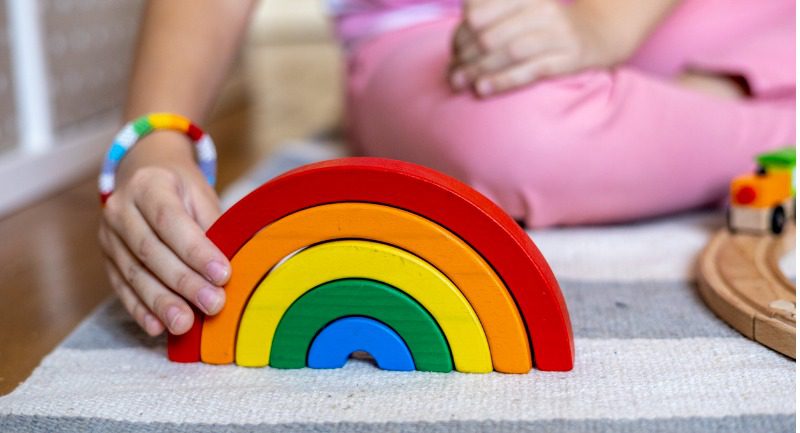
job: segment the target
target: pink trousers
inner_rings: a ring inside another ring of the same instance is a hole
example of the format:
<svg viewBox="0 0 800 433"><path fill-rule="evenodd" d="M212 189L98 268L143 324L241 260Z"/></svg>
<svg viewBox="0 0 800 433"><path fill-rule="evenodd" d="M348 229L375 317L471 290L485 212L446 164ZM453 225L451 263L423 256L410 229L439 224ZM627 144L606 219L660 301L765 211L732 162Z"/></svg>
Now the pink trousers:
<svg viewBox="0 0 800 433"><path fill-rule="evenodd" d="M445 81L451 38L458 16L389 33L370 41L352 54L348 74L348 121L352 137L362 153L411 161L441 170L472 185L530 227L624 221L708 205L723 198L731 178L752 168L753 155L795 142L795 8L793 0L685 0L654 33L629 63L613 69L592 71L546 81L501 96L480 100L468 94L454 94ZM740 75L746 79L753 96L740 100L728 100L680 87L673 78L686 69Z"/></svg>

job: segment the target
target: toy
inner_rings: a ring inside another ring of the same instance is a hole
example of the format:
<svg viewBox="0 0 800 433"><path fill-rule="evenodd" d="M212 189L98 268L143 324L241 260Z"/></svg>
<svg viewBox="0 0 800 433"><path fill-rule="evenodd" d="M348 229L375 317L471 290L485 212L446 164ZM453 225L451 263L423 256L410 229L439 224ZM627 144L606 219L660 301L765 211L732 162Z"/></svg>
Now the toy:
<svg viewBox="0 0 800 433"><path fill-rule="evenodd" d="M363 317L346 317L334 321L320 332L308 352L308 366L312 368L339 368L344 366L351 353L355 351L362 350L371 354L379 367L385 370L406 371L415 371L415 365L408 348L402 338L389 327L377 321Z"/></svg>
<svg viewBox="0 0 800 433"><path fill-rule="evenodd" d="M326 330L338 317L370 316L396 331L404 340L418 369L426 371L448 372L453 369L452 356L446 338L432 316L416 301L402 292L386 284L371 280L353 279L344 279L325 284L313 290L292 304L281 319L275 333L269 362L270 366L281 368L298 368L306 366L306 357L312 342L317 343L317 332L321 329Z"/></svg>
<svg viewBox="0 0 800 433"><path fill-rule="evenodd" d="M756 233L769 232L780 234L783 230L787 220L793 219L795 212L795 148L791 147L757 156L759 167L756 173L740 176L733 180L730 187L730 207L728 211L728 227L731 232L742 231Z"/></svg>
<svg viewBox="0 0 800 433"><path fill-rule="evenodd" d="M794 248L795 234L793 224L781 237L746 234L733 234L722 228L714 237L701 255L699 269L699 283L700 293L705 302L717 315L742 334L791 358L795 358L796 322L795 312L796 290L794 283L787 279L778 267L777 260L789 249Z"/></svg>
<svg viewBox="0 0 800 433"><path fill-rule="evenodd" d="M325 341L310 340L310 328L299 326L297 319L291 319L293 333L303 329L303 338L286 342L281 330L295 305L307 305L305 299L332 281L375 280L394 295L402 295L425 308L444 336L456 371L526 373L534 363L541 370L567 371L573 367L574 351L569 317L558 284L543 257L525 232L491 201L460 182L432 170L404 162L372 158L347 158L300 167L263 185L231 208L208 230L208 235L232 261L233 269L226 306L218 316L197 319L190 333L169 338L168 355L174 361L271 365L286 354L287 366L296 366L307 349L306 365L311 365L311 349L330 347ZM365 286L361 297L342 298L341 317L313 315L315 336L350 335L361 326L373 338L385 338L388 353L402 353L392 335L403 338L417 370L447 371L446 367L427 368L417 360L420 345L407 329L402 331L381 320L379 309L367 308L369 295L377 286ZM315 351L315 365L338 365L342 354L326 356ZM344 317L363 317L389 327L392 334L371 322L351 321L325 332ZM342 350L360 345L350 338ZM436 366L443 365L440 347Z"/></svg>
<svg viewBox="0 0 800 433"><path fill-rule="evenodd" d="M791 358L795 358L796 318L795 314L796 290L794 283L787 279L776 264L787 250L794 248L794 224L788 219L795 214L794 196L795 148L787 148L757 156L759 168L755 174L740 176L731 182L731 204L727 216L727 229L721 229L713 238L701 255L698 272L700 294L708 306L721 318L744 335Z"/></svg>
<svg viewBox="0 0 800 433"><path fill-rule="evenodd" d="M433 266L415 256L395 247L361 240L340 240L316 245L299 252L267 275L253 293L242 316L236 343L236 364L259 367L267 365L273 341L274 331L285 312L308 291L326 282L350 278L359 278L381 281L407 294L425 308L440 326L448 341L456 369L463 372L492 372L490 353L483 329L472 307L455 285Z"/></svg>
<svg viewBox="0 0 800 433"><path fill-rule="evenodd" d="M494 366L501 371L527 372L532 368L527 333L514 301L502 281L484 259L462 240L442 227L420 216L396 208L368 203L335 203L302 210L283 218L258 232L233 258L232 265L236 270L227 286L228 296L226 307L220 314L206 320L203 331L201 357L204 362L224 364L233 362L236 332L245 303L268 269L272 269L281 259L306 246L343 238L372 240L396 246L421 258L441 271L461 290L474 309L486 332Z"/></svg>

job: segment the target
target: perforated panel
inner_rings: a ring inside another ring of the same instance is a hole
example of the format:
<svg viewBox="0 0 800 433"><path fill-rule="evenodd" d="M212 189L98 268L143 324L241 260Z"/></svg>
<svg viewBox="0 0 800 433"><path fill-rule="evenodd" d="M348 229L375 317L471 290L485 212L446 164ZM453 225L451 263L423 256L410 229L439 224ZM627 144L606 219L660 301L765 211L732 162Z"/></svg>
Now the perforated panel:
<svg viewBox="0 0 800 433"><path fill-rule="evenodd" d="M143 1L139 0L112 1L92 0L41 0L43 18L44 40L49 71L51 99L53 104L53 122L57 131L91 119L93 117L118 107L123 103Z"/></svg>
<svg viewBox="0 0 800 433"><path fill-rule="evenodd" d="M13 92L11 65L9 46L8 23L5 2L0 2L0 152L11 148L15 146L17 141L17 132L14 97Z"/></svg>

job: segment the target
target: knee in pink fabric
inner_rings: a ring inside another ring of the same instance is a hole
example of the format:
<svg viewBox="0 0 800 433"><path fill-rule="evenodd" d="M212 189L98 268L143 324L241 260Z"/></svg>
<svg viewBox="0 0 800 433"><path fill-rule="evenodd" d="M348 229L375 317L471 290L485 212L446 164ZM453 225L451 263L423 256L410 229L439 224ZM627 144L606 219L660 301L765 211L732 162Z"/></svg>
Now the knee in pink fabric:
<svg viewBox="0 0 800 433"><path fill-rule="evenodd" d="M361 148L368 154L408 160L441 170L469 183L504 207L511 215L532 225L552 224L559 216L539 207L540 203L552 194L568 194L569 185L561 181L576 169L575 155L590 137L597 134L614 108L609 106L610 94L614 87L615 76L607 72L587 72L570 77L547 81L497 97L481 100L468 93L454 94L446 83L447 45L416 44L407 42L400 47L382 47L371 54L380 58L379 62L368 65L369 77L359 77L359 87L351 96L350 114ZM413 47L413 52L405 52L406 47Z"/></svg>
<svg viewBox="0 0 800 433"><path fill-rule="evenodd" d="M557 224L597 223L628 220L696 207L720 199L731 176L746 169L753 154L789 141L794 135L794 106L724 100L683 88L665 78L625 66L607 71L586 72L563 78L543 81L504 95L481 100L469 94L454 94L445 82L452 22L445 22L399 32L376 41L357 56L361 66L351 78L350 117L363 150L368 154L409 160L444 171L467 182L496 201L513 216L535 227Z"/></svg>

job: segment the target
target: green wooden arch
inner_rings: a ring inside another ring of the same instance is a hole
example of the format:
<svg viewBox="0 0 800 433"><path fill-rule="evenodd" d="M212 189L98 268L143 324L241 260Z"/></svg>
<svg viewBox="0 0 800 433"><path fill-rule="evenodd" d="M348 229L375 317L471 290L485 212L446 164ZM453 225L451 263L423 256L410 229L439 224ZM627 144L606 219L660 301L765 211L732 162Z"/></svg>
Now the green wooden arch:
<svg viewBox="0 0 800 433"><path fill-rule="evenodd" d="M271 350L269 365L278 368L301 368L306 366L308 350L315 336L328 324L342 317L361 316L372 318L386 324L401 336L407 345L418 371L450 372L453 368L452 356L446 339L434 319L420 304L400 290L381 282L363 279L341 279L318 286L296 300L283 315L276 330Z"/></svg>

